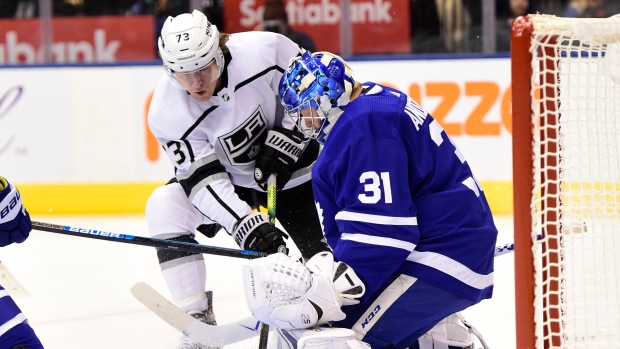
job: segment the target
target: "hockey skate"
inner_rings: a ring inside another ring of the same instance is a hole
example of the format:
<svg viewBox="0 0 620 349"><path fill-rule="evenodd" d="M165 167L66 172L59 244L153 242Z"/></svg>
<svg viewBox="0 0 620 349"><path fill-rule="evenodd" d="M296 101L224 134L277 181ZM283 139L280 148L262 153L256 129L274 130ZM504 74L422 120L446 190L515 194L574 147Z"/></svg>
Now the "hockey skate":
<svg viewBox="0 0 620 349"><path fill-rule="evenodd" d="M206 291L206 294L208 302L208 306L206 310L202 312L200 311L191 311L187 313L205 324L212 325L217 325L215 316L213 312L212 303L212 291ZM206 345L199 343L195 341L191 338L186 335L182 336L179 345L174 349L223 349L218 347L210 347Z"/></svg>

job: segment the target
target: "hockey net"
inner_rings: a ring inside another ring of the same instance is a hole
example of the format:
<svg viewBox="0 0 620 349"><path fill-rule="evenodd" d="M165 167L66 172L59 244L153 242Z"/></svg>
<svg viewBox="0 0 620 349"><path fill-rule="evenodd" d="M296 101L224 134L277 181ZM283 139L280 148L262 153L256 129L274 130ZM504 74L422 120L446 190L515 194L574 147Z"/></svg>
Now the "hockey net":
<svg viewBox="0 0 620 349"><path fill-rule="evenodd" d="M515 272L517 331L517 348L620 348L620 16L601 19L560 18L548 15L532 15L518 18L513 24L511 56L513 107L513 166L515 241Z"/></svg>

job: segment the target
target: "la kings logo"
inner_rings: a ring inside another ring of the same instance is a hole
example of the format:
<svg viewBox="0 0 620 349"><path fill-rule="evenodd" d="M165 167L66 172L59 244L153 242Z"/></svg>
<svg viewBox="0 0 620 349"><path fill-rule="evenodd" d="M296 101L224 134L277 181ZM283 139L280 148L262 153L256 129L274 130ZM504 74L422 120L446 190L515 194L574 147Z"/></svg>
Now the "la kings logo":
<svg viewBox="0 0 620 349"><path fill-rule="evenodd" d="M220 136L219 141L229 160L232 165L246 165L254 161L261 144L264 140L267 127L267 120L260 106L251 114L251 116L235 129L227 134Z"/></svg>

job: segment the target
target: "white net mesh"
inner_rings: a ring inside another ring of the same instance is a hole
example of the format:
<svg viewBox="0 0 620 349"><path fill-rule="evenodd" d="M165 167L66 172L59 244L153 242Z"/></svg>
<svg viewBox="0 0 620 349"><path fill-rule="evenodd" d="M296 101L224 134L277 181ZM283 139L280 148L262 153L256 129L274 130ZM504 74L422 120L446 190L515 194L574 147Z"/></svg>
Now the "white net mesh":
<svg viewBox="0 0 620 349"><path fill-rule="evenodd" d="M535 15L530 17L535 27L532 42L532 97L534 149L534 189L531 206L533 216L532 239L542 232L543 240L534 246L537 281L535 305L537 348L620 348L620 69L620 17L605 19L584 19L562 18L544 15Z"/></svg>

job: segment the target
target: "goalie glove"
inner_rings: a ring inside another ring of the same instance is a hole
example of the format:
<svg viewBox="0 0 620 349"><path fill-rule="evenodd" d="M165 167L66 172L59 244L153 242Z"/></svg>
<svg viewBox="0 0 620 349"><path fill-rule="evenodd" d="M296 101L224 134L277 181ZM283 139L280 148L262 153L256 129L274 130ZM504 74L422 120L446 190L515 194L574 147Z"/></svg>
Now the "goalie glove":
<svg viewBox="0 0 620 349"><path fill-rule="evenodd" d="M4 178L0 176L0 246L5 246L14 243L20 243L26 240L32 228L30 216L22 204L21 195L15 186L11 184Z"/></svg>
<svg viewBox="0 0 620 349"><path fill-rule="evenodd" d="M304 265L281 254L277 254L249 261L243 268L243 275L247 305L257 319L269 325L284 329L303 329L312 327L332 321L339 321L344 319L345 315L340 309L342 305L356 304L365 291L364 285L352 269L342 262L334 262L333 255L329 252L323 252L314 256Z"/></svg>
<svg viewBox="0 0 620 349"><path fill-rule="evenodd" d="M290 179L293 171L293 167L302 154L306 145L303 133L279 127L275 127L271 130L269 130L265 142L261 147L256 157L256 162L254 174L255 181L263 190L267 190L267 179L271 173L276 173L276 187L282 189Z"/></svg>

